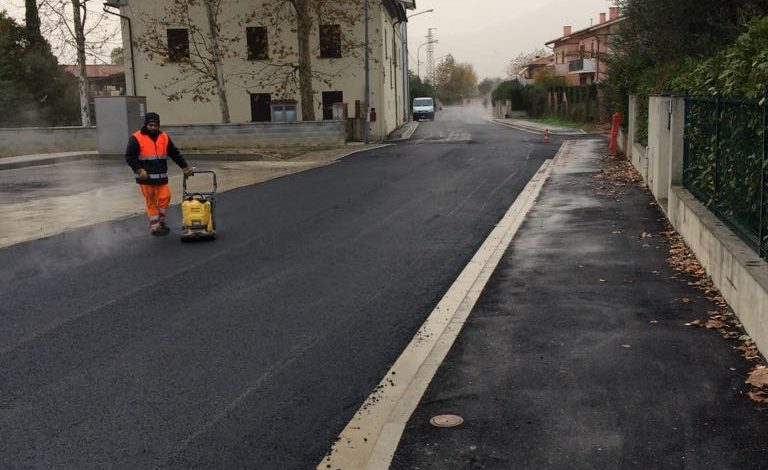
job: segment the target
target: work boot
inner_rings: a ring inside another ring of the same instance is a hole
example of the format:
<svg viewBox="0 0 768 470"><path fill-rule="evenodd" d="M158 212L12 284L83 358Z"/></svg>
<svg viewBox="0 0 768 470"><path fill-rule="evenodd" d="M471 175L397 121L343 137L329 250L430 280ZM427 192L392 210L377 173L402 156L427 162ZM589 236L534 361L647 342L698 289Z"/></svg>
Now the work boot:
<svg viewBox="0 0 768 470"><path fill-rule="evenodd" d="M152 228L151 230L151 234L155 236L165 236L169 234L170 230L165 224L158 224L158 225Z"/></svg>

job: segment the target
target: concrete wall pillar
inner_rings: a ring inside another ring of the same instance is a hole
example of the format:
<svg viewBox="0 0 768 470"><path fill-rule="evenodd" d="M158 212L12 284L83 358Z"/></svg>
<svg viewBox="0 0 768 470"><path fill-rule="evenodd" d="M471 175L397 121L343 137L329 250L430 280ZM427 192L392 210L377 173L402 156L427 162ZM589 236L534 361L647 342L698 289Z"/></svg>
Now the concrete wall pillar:
<svg viewBox="0 0 768 470"><path fill-rule="evenodd" d="M670 155L669 168L670 182L671 186L683 186L684 145L685 125L685 99L680 97L674 97L671 104L670 135L669 148Z"/></svg>
<svg viewBox="0 0 768 470"><path fill-rule="evenodd" d="M632 155L636 134L636 95L630 95L629 100L627 117L628 121L628 144L626 154L628 159L632 160L633 155Z"/></svg>
<svg viewBox="0 0 768 470"><path fill-rule="evenodd" d="M671 136L672 98L655 96L650 98L649 107L648 156L648 186L658 201L666 209L671 184L670 173L671 147L670 149Z"/></svg>

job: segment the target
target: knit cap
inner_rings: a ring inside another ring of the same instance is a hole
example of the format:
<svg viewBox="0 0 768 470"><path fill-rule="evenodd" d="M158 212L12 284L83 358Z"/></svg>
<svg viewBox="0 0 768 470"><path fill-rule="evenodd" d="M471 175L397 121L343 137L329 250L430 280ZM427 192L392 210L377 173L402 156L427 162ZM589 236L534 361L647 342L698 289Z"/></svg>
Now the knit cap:
<svg viewBox="0 0 768 470"><path fill-rule="evenodd" d="M145 125L151 122L156 122L159 126L160 122L160 118L159 114L152 112L148 112L145 116L144 123Z"/></svg>

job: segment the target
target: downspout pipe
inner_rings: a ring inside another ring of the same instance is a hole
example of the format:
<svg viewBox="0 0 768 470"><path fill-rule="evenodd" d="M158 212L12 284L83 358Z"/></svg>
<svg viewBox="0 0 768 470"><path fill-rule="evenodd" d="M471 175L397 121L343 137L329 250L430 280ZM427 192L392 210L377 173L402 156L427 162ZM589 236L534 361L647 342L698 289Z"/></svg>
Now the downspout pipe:
<svg viewBox="0 0 768 470"><path fill-rule="evenodd" d="M409 63L408 32L408 23L407 20L402 24L403 45L404 43L402 58L403 81L404 95L403 100L404 110L404 122L409 122L411 117L410 96L410 86Z"/></svg>
<svg viewBox="0 0 768 470"><path fill-rule="evenodd" d="M396 55L396 44L397 42L395 38L397 37L396 32L396 27L401 25L404 21L402 19L392 23L393 52L393 54ZM394 82L395 94L397 93L398 83L397 77L398 73L396 72L394 75ZM400 100L395 100L395 116L399 115L399 107L400 103L397 102ZM402 67L402 57L404 50L401 46L401 57L400 64ZM406 86L404 82L403 84L404 94ZM397 68L398 63L395 63L395 67ZM402 34L402 26L400 30ZM402 36L401 38L401 45L402 43ZM405 119L404 123L408 121Z"/></svg>
<svg viewBox="0 0 768 470"><path fill-rule="evenodd" d="M369 63L370 59L369 46L369 9L368 0L363 0L364 6L364 16L365 30L364 28L365 46L364 64L365 72L365 115L364 140L365 144L370 144L370 76Z"/></svg>
<svg viewBox="0 0 768 470"><path fill-rule="evenodd" d="M135 66L133 48L133 40L131 18L107 9L109 7L113 7L115 6L106 2L103 6L103 11L108 14L116 16L127 21L128 26L129 40L129 47L131 67L132 85L132 96L137 96L136 87L136 83Z"/></svg>

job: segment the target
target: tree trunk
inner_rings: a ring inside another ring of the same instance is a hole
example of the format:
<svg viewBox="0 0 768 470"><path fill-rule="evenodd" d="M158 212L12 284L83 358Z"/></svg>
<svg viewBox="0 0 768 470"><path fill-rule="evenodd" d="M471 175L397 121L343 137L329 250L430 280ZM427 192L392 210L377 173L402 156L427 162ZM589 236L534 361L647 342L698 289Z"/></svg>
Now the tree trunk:
<svg viewBox="0 0 768 470"><path fill-rule="evenodd" d="M81 16L81 9L84 5L82 0L72 0L73 12L73 20L77 53L78 75L80 99L81 124L85 127L90 127L91 123L89 105L89 98L86 67L85 40L84 27L85 18Z"/></svg>
<svg viewBox="0 0 768 470"><path fill-rule="evenodd" d="M296 10L297 23L299 82L301 102L302 117L302 121L315 121L314 97L311 56L310 39L312 32L312 19L309 6L310 0L295 0L293 3Z"/></svg>
<svg viewBox="0 0 768 470"><path fill-rule="evenodd" d="M42 42L42 38L40 30L40 21L37 3L37 0L25 0L25 24L28 40L33 44Z"/></svg>
<svg viewBox="0 0 768 470"><path fill-rule="evenodd" d="M217 92L219 101L222 123L231 123L226 92L224 74L219 38L217 22L217 16L214 10L213 0L204 0L210 33L212 53L212 59L215 69Z"/></svg>

